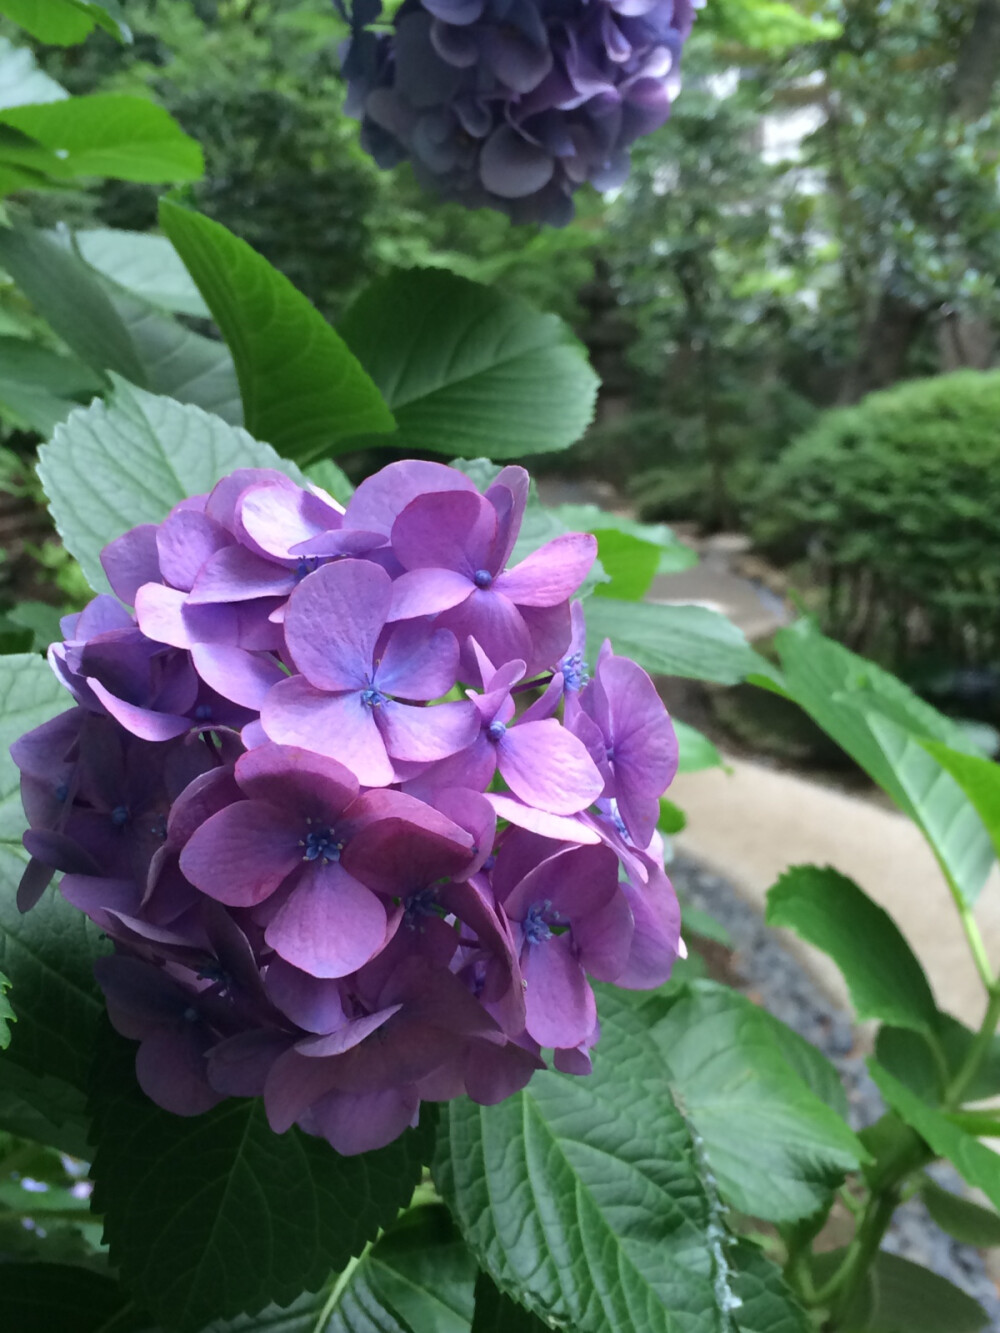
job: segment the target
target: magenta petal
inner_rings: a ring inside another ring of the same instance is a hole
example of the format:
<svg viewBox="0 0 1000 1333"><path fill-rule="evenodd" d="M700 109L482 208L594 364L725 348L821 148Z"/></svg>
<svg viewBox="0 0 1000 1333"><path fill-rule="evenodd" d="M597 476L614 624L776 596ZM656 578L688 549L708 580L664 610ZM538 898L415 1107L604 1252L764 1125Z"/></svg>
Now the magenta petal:
<svg viewBox="0 0 1000 1333"><path fill-rule="evenodd" d="M223 697L244 707L259 710L272 686L287 678L286 674L275 660L233 646L195 644L191 651L193 664L201 679Z"/></svg>
<svg viewBox="0 0 1000 1333"><path fill-rule="evenodd" d="M242 493L236 518L237 528L259 554L286 560L295 545L315 538L321 534L342 527L342 511L308 491L266 484L249 488Z"/></svg>
<svg viewBox="0 0 1000 1333"><path fill-rule="evenodd" d="M623 891L617 891L601 909L573 922L573 939L581 964L592 977L599 981L614 983L628 965L635 929L634 919L628 900Z"/></svg>
<svg viewBox="0 0 1000 1333"><path fill-rule="evenodd" d="M503 573L496 581L496 589L516 604L537 607L551 607L569 599L584 581L597 555L597 540L592 534L566 534L547 543L530 554L514 568Z"/></svg>
<svg viewBox="0 0 1000 1333"><path fill-rule="evenodd" d="M288 1048L289 1038L279 1031L255 1030L238 1034L221 1042L209 1050L207 1058L207 1077L212 1087L226 1096L263 1096L268 1075L278 1057Z"/></svg>
<svg viewBox="0 0 1000 1333"><path fill-rule="evenodd" d="M296 484L285 474L275 469L265 468L242 468L229 473L218 482L205 501L205 513L229 530L234 532L239 499L250 487L267 483L297 490Z"/></svg>
<svg viewBox="0 0 1000 1333"><path fill-rule="evenodd" d="M180 854L181 871L193 884L211 897L230 906L252 907L268 897L301 863L302 853L294 826L285 812L263 802L241 801L211 816L192 836Z"/></svg>
<svg viewBox="0 0 1000 1333"><path fill-rule="evenodd" d="M346 1022L339 984L336 980L317 978L276 957L268 966L265 978L266 989L271 1002L297 1025L307 1031L328 1034Z"/></svg>
<svg viewBox="0 0 1000 1333"><path fill-rule="evenodd" d="M417 460L404 460L385 467L360 484L348 505L345 517L345 526L383 533L388 536L397 517L410 502L424 493L448 490L476 492L475 485L464 473L442 464Z"/></svg>
<svg viewBox="0 0 1000 1333"><path fill-rule="evenodd" d="M332 821L338 818L358 795L358 782L354 774L341 763L306 749L266 742L238 758L235 775L243 792L252 799L265 801L288 810L290 818L321 818Z"/></svg>
<svg viewBox="0 0 1000 1333"><path fill-rule="evenodd" d="M328 1093L334 1084L336 1075L334 1061L309 1060L293 1048L280 1055L270 1069L264 1088L265 1109L271 1129L276 1133L285 1133L312 1104Z"/></svg>
<svg viewBox="0 0 1000 1333"><path fill-rule="evenodd" d="M496 748L481 731L472 745L443 760L422 768L415 777L406 783L406 790L416 797L436 803L436 793L451 788L458 788L479 793L485 792L496 770Z"/></svg>
<svg viewBox="0 0 1000 1333"><path fill-rule="evenodd" d="M164 581L177 589L189 591L205 563L221 548L233 545L233 538L222 526L204 514L192 509L175 509L159 527L156 533L156 547Z"/></svg>
<svg viewBox="0 0 1000 1333"><path fill-rule="evenodd" d="M387 786L395 780L395 774L372 709L363 703L359 693L330 696L314 688L302 677L292 677L272 688L263 705L261 720L267 734L274 741L305 748L336 760L351 770L362 784L368 786ZM391 705L401 709L405 705Z"/></svg>
<svg viewBox="0 0 1000 1333"><path fill-rule="evenodd" d="M373 1033L385 1025L403 1006L397 1003L358 1018L344 1021L333 1031L325 1035L303 1038L296 1043L296 1049L304 1056L311 1059L323 1059L339 1055L353 1049Z"/></svg>
<svg viewBox="0 0 1000 1333"><path fill-rule="evenodd" d="M497 516L491 505L476 492L450 491L422 495L413 500L396 519L391 532L392 548L405 569L438 568L456 571L471 579L478 569L484 569L497 531Z"/></svg>
<svg viewBox="0 0 1000 1333"><path fill-rule="evenodd" d="M470 1041L463 1066L465 1088L470 1098L479 1105L496 1105L526 1086L535 1072L544 1068L544 1062L537 1056L512 1042L499 1048L493 1044L480 1041Z"/></svg>
<svg viewBox="0 0 1000 1333"><path fill-rule="evenodd" d="M469 746L480 733L480 718L474 706L466 702L450 702L420 707L389 701L376 709L376 720L388 754L393 758L413 762L430 762L446 758Z"/></svg>
<svg viewBox="0 0 1000 1333"><path fill-rule="evenodd" d="M391 594L391 581L383 569L369 561L345 560L320 568L305 579L291 597L285 615L285 635L292 658L311 684L327 690L344 691L364 688L369 684L377 641L387 618Z"/></svg>
<svg viewBox="0 0 1000 1333"><path fill-rule="evenodd" d="M498 529L492 568L499 570L505 568L518 537L530 490L530 479L526 469L516 465L510 465L502 469L486 492L486 497L497 511L498 519Z"/></svg>
<svg viewBox="0 0 1000 1333"><path fill-rule="evenodd" d="M644 670L631 660L608 654L599 662L595 679L595 701L598 705L598 721L602 723L611 748L616 797L620 814L634 843L642 848L648 845L657 822L660 797L675 775L678 755L677 741L671 721L652 681Z"/></svg>
<svg viewBox="0 0 1000 1333"><path fill-rule="evenodd" d="M616 979L618 985L632 989L652 989L666 983L680 950L680 909L671 885L662 870L651 870L647 884L639 888L627 882L621 887L628 900L636 924L627 964Z"/></svg>
<svg viewBox="0 0 1000 1333"><path fill-rule="evenodd" d="M308 867L288 899L268 925L265 936L267 943L286 961L316 977L331 978L346 976L360 967L380 949L385 940L386 916L380 900L336 863Z"/></svg>
<svg viewBox="0 0 1000 1333"><path fill-rule="evenodd" d="M392 587L392 598L389 620L406 620L439 613L464 603L475 590L475 585L468 576L463 573L445 569L419 569L405 573L395 580Z"/></svg>
<svg viewBox="0 0 1000 1333"><path fill-rule="evenodd" d="M446 630L429 630L427 626L404 623L396 627L390 634L376 671L374 683L382 692L408 700L429 701L447 693L455 683L458 667L458 644L453 634Z"/></svg>
<svg viewBox="0 0 1000 1333"><path fill-rule="evenodd" d="M519 659L525 661L531 670L532 646L530 632L521 614L511 601L493 589L484 590L473 587L471 596L461 604L443 613L438 623L443 627L451 628L463 645L469 636L475 640L494 663L507 663ZM475 662L465 678L474 678ZM467 654L463 651L463 668Z"/></svg>
<svg viewBox="0 0 1000 1333"><path fill-rule="evenodd" d="M578 920L603 909L618 891L618 860L607 846L582 846L567 849L545 859L526 875L503 901L504 912L513 920L522 920L534 904L547 901L554 912L574 925Z"/></svg>
<svg viewBox="0 0 1000 1333"><path fill-rule="evenodd" d="M596 827L577 818L554 815L534 808L500 793L485 793L499 817L518 827L543 837L583 845L600 843L601 839Z"/></svg>
<svg viewBox="0 0 1000 1333"><path fill-rule="evenodd" d="M600 796L604 788L604 781L582 743L554 718L514 725L498 744L498 765L501 773L513 792L524 801L552 814L571 815L583 811Z"/></svg>
<svg viewBox="0 0 1000 1333"><path fill-rule="evenodd" d="M138 589L147 582L157 583L162 580L157 549L157 526L153 524L142 524L130 530L103 548L100 557L102 566L115 595L128 605L134 605Z"/></svg>
<svg viewBox="0 0 1000 1333"><path fill-rule="evenodd" d="M590 1035L597 1018L595 999L581 966L572 953L570 934L554 937L535 945L527 945L522 953L522 973L525 981L526 1031L544 1047L572 1047L582 1042Z"/></svg>
<svg viewBox="0 0 1000 1333"><path fill-rule="evenodd" d="M201 569L189 595L189 605L241 602L263 597L287 595L295 589L298 581L294 570L274 563L241 546L231 545L221 549L208 559Z"/></svg>
<svg viewBox="0 0 1000 1333"><path fill-rule="evenodd" d="M523 606L519 609L529 636L530 647L528 659L528 674L533 674L556 667L568 650L572 634L571 603L565 602L553 607L539 607Z"/></svg>
<svg viewBox="0 0 1000 1333"><path fill-rule="evenodd" d="M114 695L96 680L92 678L87 682L94 694L104 707L126 730L143 739L158 742L172 739L185 733L193 726L190 719L177 715L158 712L127 703Z"/></svg>
<svg viewBox="0 0 1000 1333"><path fill-rule="evenodd" d="M193 1026L176 1030L154 1032L143 1040L136 1055L136 1077L142 1089L158 1106L177 1115L192 1116L205 1113L224 1099L208 1084L204 1034Z"/></svg>
<svg viewBox="0 0 1000 1333"><path fill-rule="evenodd" d="M315 1126L337 1153L347 1157L375 1150L392 1142L418 1119L420 1101L417 1092L412 1086L358 1094L333 1092L318 1103L315 1109Z"/></svg>

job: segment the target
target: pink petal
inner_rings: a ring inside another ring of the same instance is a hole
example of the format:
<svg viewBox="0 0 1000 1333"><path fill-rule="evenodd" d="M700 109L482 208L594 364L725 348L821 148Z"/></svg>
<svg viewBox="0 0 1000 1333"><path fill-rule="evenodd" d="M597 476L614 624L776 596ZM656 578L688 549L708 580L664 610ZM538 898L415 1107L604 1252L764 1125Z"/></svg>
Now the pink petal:
<svg viewBox="0 0 1000 1333"><path fill-rule="evenodd" d="M455 684L458 667L458 644L453 634L446 630L431 630L425 625L402 623L391 632L375 673L375 684L380 691L408 700L429 701L447 693Z"/></svg>
<svg viewBox="0 0 1000 1333"><path fill-rule="evenodd" d="M437 568L457 571L471 579L477 570L485 568L497 529L497 516L491 505L476 492L449 491L426 494L416 497L400 514L392 527L391 540L393 550L404 569Z"/></svg>
<svg viewBox="0 0 1000 1333"><path fill-rule="evenodd" d="M537 607L551 607L569 599L580 587L594 562L597 552L597 538L589 534L567 534L554 539L530 554L514 568L497 577L495 588L516 604Z"/></svg>
<svg viewBox="0 0 1000 1333"><path fill-rule="evenodd" d="M194 666L202 680L225 698L242 706L259 711L271 687L287 678L287 674L274 659L251 653L241 648L224 645L195 644L191 650Z"/></svg>
<svg viewBox="0 0 1000 1333"><path fill-rule="evenodd" d="M317 978L276 957L268 966L265 978L265 986L271 1002L297 1025L307 1031L318 1033L329 1033L346 1022L339 984L336 980Z"/></svg>
<svg viewBox="0 0 1000 1333"><path fill-rule="evenodd" d="M559 916L575 925L576 921L603 909L618 891L618 860L610 849L604 846L580 846L567 849L547 858L528 873L503 901L504 912L512 920L522 921L532 906L547 901Z"/></svg>
<svg viewBox="0 0 1000 1333"><path fill-rule="evenodd" d="M388 536L397 517L412 500L425 493L447 490L477 492L474 483L462 472L438 463L415 460L404 460L385 467L361 483L350 500L345 514L345 526L379 532Z"/></svg>
<svg viewBox="0 0 1000 1333"><path fill-rule="evenodd" d="M474 638L493 662L506 663L519 659L528 662L533 655L530 632L520 612L509 599L497 592L495 588L485 590L474 588L466 601L442 614L438 622L440 626L452 629L462 645L468 637ZM466 679L474 679L477 665L468 651L463 650L462 661Z"/></svg>
<svg viewBox="0 0 1000 1333"><path fill-rule="evenodd" d="M635 923L628 900L623 891L616 891L602 909L581 917L573 922L573 940L581 964L595 980L612 983L618 980L628 964L635 931Z"/></svg>
<svg viewBox="0 0 1000 1333"><path fill-rule="evenodd" d="M678 747L672 723L651 679L643 669L627 658L610 655L600 660L595 678L595 698L607 718L607 731L610 735L615 792L620 814L633 841L638 846L648 846L657 822L659 798L672 780L677 769Z"/></svg>
<svg viewBox="0 0 1000 1333"><path fill-rule="evenodd" d="M237 508L240 497L250 487L267 483L297 490L296 484L285 474L275 469L263 468L236 469L218 482L205 502L205 512L231 532L235 530Z"/></svg>
<svg viewBox="0 0 1000 1333"><path fill-rule="evenodd" d="M515 724L498 743L498 764L501 774L516 796L528 803L553 814L570 815L583 811L600 796L604 788L604 781L582 743L555 719Z"/></svg>
<svg viewBox="0 0 1000 1333"><path fill-rule="evenodd" d="M583 845L600 843L601 838L596 828L578 818L558 816L534 808L500 793L487 792L486 796L497 813L498 817L518 827L537 834L542 837Z"/></svg>
<svg viewBox="0 0 1000 1333"><path fill-rule="evenodd" d="M274 741L307 749L336 760L351 770L362 785L377 787L389 785L395 780L395 774L372 709L362 703L359 693L330 696L314 688L302 677L291 677L272 688L264 702L260 719L268 736ZM405 705L392 705L401 710Z"/></svg>
<svg viewBox="0 0 1000 1333"><path fill-rule="evenodd" d="M265 935L266 941L286 961L319 978L334 978L348 975L358 969L383 946L386 929L386 912L377 896L354 879L337 862L308 868L286 902L268 925Z"/></svg>
<svg viewBox="0 0 1000 1333"><path fill-rule="evenodd" d="M392 1142L417 1121L421 1102L415 1088L405 1087L358 1094L333 1092L316 1105L315 1124L320 1133L340 1155L347 1157L375 1150Z"/></svg>
<svg viewBox="0 0 1000 1333"><path fill-rule="evenodd" d="M289 650L296 665L312 684L327 690L343 691L365 688L370 682L376 645L387 617L391 595L391 582L384 570L370 561L344 560L321 568L307 577L291 596L285 616L285 634Z"/></svg>
<svg viewBox="0 0 1000 1333"><path fill-rule="evenodd" d="M155 1032L143 1040L136 1055L136 1077L143 1091L160 1107L177 1115L190 1116L201 1114L220 1103L224 1097L208 1085L204 1035L193 1024L189 1030Z"/></svg>
<svg viewBox="0 0 1000 1333"><path fill-rule="evenodd" d="M249 488L241 494L236 519L237 530L258 554L286 560L291 554L290 548L298 543L316 538L321 533L342 527L342 512L315 495L303 489L266 484Z"/></svg>
<svg viewBox="0 0 1000 1333"><path fill-rule="evenodd" d="M412 762L430 762L446 758L469 746L480 734L480 718L474 706L466 702L449 702L420 707L389 701L375 710L375 719L384 741L385 749L390 757ZM363 778L359 775L364 785L374 785Z"/></svg>
<svg viewBox="0 0 1000 1333"><path fill-rule="evenodd" d="M186 591L190 590L203 566L218 550L233 544L233 540L223 527L204 514L195 510L175 509L157 530L156 544L163 580L175 588Z"/></svg>
<svg viewBox="0 0 1000 1333"><path fill-rule="evenodd" d="M307 749L266 742L238 758L234 774L243 793L252 799L266 802L289 811L292 818L320 817L335 821L358 795L358 782L354 774L341 763Z"/></svg>
<svg viewBox="0 0 1000 1333"><path fill-rule="evenodd" d="M419 569L402 574L392 585L392 598L389 620L406 620L439 613L464 603L475 590L475 586L465 574L445 569Z"/></svg>
<svg viewBox="0 0 1000 1333"><path fill-rule="evenodd" d="M535 945L526 945L522 953L522 972L525 982L526 1030L542 1047L573 1047L586 1040L593 1028L597 1016L594 996L583 971L573 954L570 934L564 934Z"/></svg>
<svg viewBox="0 0 1000 1333"><path fill-rule="evenodd" d="M159 712L130 704L114 695L92 677L88 683L95 696L109 713L128 731L142 739L158 742L172 739L190 730L193 724L190 719L177 715Z"/></svg>
<svg viewBox="0 0 1000 1333"><path fill-rule="evenodd" d="M100 557L102 566L115 595L128 605L134 605L138 589L147 582L157 583L162 581L157 551L157 526L153 524L142 524L130 530L103 548Z"/></svg>
<svg viewBox="0 0 1000 1333"><path fill-rule="evenodd" d="M286 812L259 801L241 801L218 812L197 829L181 852L180 865L184 875L207 895L230 906L250 907L264 901L303 861L295 828Z"/></svg>
<svg viewBox="0 0 1000 1333"><path fill-rule="evenodd" d="M540 608L522 605L519 609L529 637L530 647L528 654L528 674L533 675L542 671L555 668L568 650L572 634L571 603L565 602L553 607Z"/></svg>
<svg viewBox="0 0 1000 1333"><path fill-rule="evenodd" d="M298 581L294 570L274 563L241 546L231 545L219 550L204 563L189 594L189 605L247 601L262 597L287 595L296 588Z"/></svg>
<svg viewBox="0 0 1000 1333"><path fill-rule="evenodd" d="M502 570L507 564L519 533L530 490L530 481L528 473L523 467L513 465L503 468L486 492L486 497L498 512L498 533L493 555L493 568Z"/></svg>

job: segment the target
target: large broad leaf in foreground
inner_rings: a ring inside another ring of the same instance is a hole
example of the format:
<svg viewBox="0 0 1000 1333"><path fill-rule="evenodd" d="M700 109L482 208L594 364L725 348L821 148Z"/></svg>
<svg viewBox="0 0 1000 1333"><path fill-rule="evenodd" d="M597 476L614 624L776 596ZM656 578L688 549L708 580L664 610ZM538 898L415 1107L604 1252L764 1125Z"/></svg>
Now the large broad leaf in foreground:
<svg viewBox="0 0 1000 1333"><path fill-rule="evenodd" d="M938 858L955 894L967 905L973 905L993 862L993 849L981 820L953 777L923 747L922 740L935 740L962 751L970 744L958 726L926 704L889 673L822 635L809 621L804 620L779 632L775 639L784 672L785 690L896 802L921 829Z"/></svg>
<svg viewBox="0 0 1000 1333"><path fill-rule="evenodd" d="M652 1024L649 1034L658 1048L666 1080L701 1139L722 1198L742 1212L774 1221L788 1221L811 1215L828 1201L830 1191L867 1156L861 1143L815 1089L821 1085L809 1063L813 1059L795 1048L807 1045L788 1029L779 1035L775 1021L730 989L701 983L675 997L650 999L640 1011Z"/></svg>
<svg viewBox="0 0 1000 1333"><path fill-rule="evenodd" d="M581 436L591 420L598 382L582 346L557 316L540 312L526 302L439 269L400 271L376 282L364 291L339 325L343 337L382 392L399 426L393 446L454 456L506 459L566 448Z"/></svg>
<svg viewBox="0 0 1000 1333"><path fill-rule="evenodd" d="M58 531L95 590L108 588L98 557L103 546L136 524L162 521L175 503L188 496L208 491L220 477L239 467L276 467L303 481L296 467L242 430L191 405L184 406L119 382L112 403L95 402L88 409L75 412L56 431L51 443L40 449L38 469Z"/></svg>
<svg viewBox="0 0 1000 1333"><path fill-rule="evenodd" d="M291 458L304 463L337 451L337 444L352 436L393 431L394 419L374 384L343 340L304 296L260 255L220 224L165 200L160 209L161 224L209 306L232 354L240 386L247 429Z"/></svg>
<svg viewBox="0 0 1000 1333"><path fill-rule="evenodd" d="M161 1110L144 1096L134 1080L134 1047L106 1029L95 1066L92 1105L98 1149L93 1168L95 1209L103 1215L111 1256L138 1303L171 1328L196 1331L211 1319L258 1311L271 1302L288 1304L304 1290L316 1290L389 1223L412 1194L428 1151L427 1134L411 1130L389 1147L353 1158L342 1158L326 1143L293 1130L279 1136L270 1131L260 1099L230 1099L206 1114L186 1119Z"/></svg>
<svg viewBox="0 0 1000 1333"><path fill-rule="evenodd" d="M128 30L121 18L117 0L110 0L103 4L95 0L4 0L2 13L24 28L40 41L49 44L70 45L82 42L97 24L119 39L128 36Z"/></svg>
<svg viewBox="0 0 1000 1333"><path fill-rule="evenodd" d="M547 1319L581 1333L605 1333L609 1329L643 1333L730 1333L729 1315L720 1305L720 1293L728 1294L731 1275L722 1244L718 1213L695 1154L688 1126L673 1102L663 1062L635 1007L608 991L601 1000L602 1038L591 1077L575 1078L550 1071L535 1076L526 1091L492 1108L461 1100L451 1104L443 1114L434 1174L470 1247L498 1286Z"/></svg>
<svg viewBox="0 0 1000 1333"><path fill-rule="evenodd" d="M54 154L51 174L68 177L97 176L147 183L187 182L199 179L205 167L198 142L186 135L166 110L145 98L109 93L100 93L33 105L25 105L0 111L0 122L21 132Z"/></svg>
<svg viewBox="0 0 1000 1333"><path fill-rule="evenodd" d="M937 1007L924 971L893 919L850 879L829 867L797 866L786 871L768 892L766 920L771 926L791 928L803 939L830 955L845 978L857 1016L922 1031L933 1031L937 1020Z"/></svg>

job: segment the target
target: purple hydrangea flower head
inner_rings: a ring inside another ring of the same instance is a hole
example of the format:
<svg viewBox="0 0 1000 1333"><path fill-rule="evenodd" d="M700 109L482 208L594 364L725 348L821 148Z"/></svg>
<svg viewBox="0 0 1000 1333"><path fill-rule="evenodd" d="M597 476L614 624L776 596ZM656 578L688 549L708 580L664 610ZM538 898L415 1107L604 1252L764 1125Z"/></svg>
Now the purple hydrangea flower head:
<svg viewBox="0 0 1000 1333"><path fill-rule="evenodd" d="M244 469L107 546L102 557L111 589L66 622L49 660L75 705L15 743L31 858L18 894L28 911L60 872L62 896L95 923L115 947L96 969L115 1027L138 1044L136 1073L148 1096L176 1114L198 1115L227 1097L262 1097L276 1132L294 1124L348 1154L382 1146L415 1122L422 1103L466 1096L489 1105L525 1087L550 1047L558 1070L587 1074L599 1034L591 980L645 988L662 984L680 950L679 915L654 829L657 798L672 775L677 753L670 722L645 672L605 647L589 678L583 605L572 601L595 555L592 536L566 535L512 562L529 488L523 468L503 468L483 494L465 474L440 464L405 460L362 482L347 509L271 470ZM538 9L514 7L488 58L499 79L545 63ZM476 36L493 0L465 0L443 23ZM644 0L623 0L615 23L642 21Z"/></svg>
<svg viewBox="0 0 1000 1333"><path fill-rule="evenodd" d="M361 120L361 143L382 168L409 158L421 183L470 207L493 207L517 221L564 225L573 216L573 192L588 180L601 191L622 184L628 174L630 145L664 123L679 87L678 60L692 25L697 0L405 0L394 16L392 32L376 36L366 26L371 3L356 8L343 66L349 83L348 110Z"/></svg>

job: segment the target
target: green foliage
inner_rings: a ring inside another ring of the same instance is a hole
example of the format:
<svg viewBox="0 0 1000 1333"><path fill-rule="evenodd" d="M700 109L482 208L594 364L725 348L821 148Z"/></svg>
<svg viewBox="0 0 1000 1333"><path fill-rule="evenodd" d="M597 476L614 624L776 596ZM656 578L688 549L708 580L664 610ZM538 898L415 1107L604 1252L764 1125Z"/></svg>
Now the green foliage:
<svg viewBox="0 0 1000 1333"><path fill-rule="evenodd" d="M8 125L51 153L51 162L45 162L44 171L55 177L100 176L143 182L181 182L199 179L203 171L202 153L196 141L184 134L166 110L144 99L114 94L96 94L34 105L9 108L0 112L0 125Z"/></svg>
<svg viewBox="0 0 1000 1333"><path fill-rule="evenodd" d="M695 772L710 768L723 766L723 761L716 746L706 737L696 729L674 717L673 722L679 745L678 772Z"/></svg>
<svg viewBox="0 0 1000 1333"><path fill-rule="evenodd" d="M187 496L207 492L221 476L239 466L278 467L301 481L296 465L281 459L268 445L257 442L244 431L200 410L120 383L110 404L98 401L59 427L51 443L40 450L39 470L55 523L66 547L79 562L94 589L107 587L98 556L104 545L138 523L162 521L173 505Z"/></svg>
<svg viewBox="0 0 1000 1333"><path fill-rule="evenodd" d="M160 210L161 223L212 312L234 357L247 429L288 456L305 462L342 450L345 441L355 436L393 431L394 420L370 378L337 333L283 275L221 225L164 200Z"/></svg>
<svg viewBox="0 0 1000 1333"><path fill-rule="evenodd" d="M768 893L766 919L769 925L790 928L808 942L831 956L845 977L858 1019L874 1019L921 1031L932 1031L937 1017L936 1003L923 969L891 917L850 879L830 868L798 866L784 872Z"/></svg>
<svg viewBox="0 0 1000 1333"><path fill-rule="evenodd" d="M598 382L581 347L558 317L538 312L524 302L443 271L408 270L372 284L353 305L339 325L345 341L380 388L399 425L394 446L440 454L505 459L567 448L581 435L592 417Z"/></svg>
<svg viewBox="0 0 1000 1333"><path fill-rule="evenodd" d="M0 15L10 18L42 42L63 45L73 45L86 39L97 25L121 40L129 32L121 20L117 0L105 0L104 4L95 0L3 0L0 10Z"/></svg>
<svg viewBox="0 0 1000 1333"><path fill-rule="evenodd" d="M987 1327L988 1317L982 1307L958 1287L924 1267L885 1251L879 1251L862 1287L845 1313L845 1328L863 1333L978 1333Z"/></svg>
<svg viewBox="0 0 1000 1333"><path fill-rule="evenodd" d="M697 606L657 604L637 604L607 598L591 601L587 610L589 655L594 657L604 639L611 638L616 652L633 658L652 674L677 676L733 684L756 672L762 664L739 629L720 613Z"/></svg>
<svg viewBox="0 0 1000 1333"><path fill-rule="evenodd" d="M920 1196L930 1215L939 1227L964 1244L980 1247L992 1247L1000 1245L1000 1215L938 1185L928 1176L921 1185Z"/></svg>
<svg viewBox="0 0 1000 1333"><path fill-rule="evenodd" d="M645 1333L724 1333L728 1316L717 1304L717 1292L727 1293L730 1274L714 1202L707 1189L685 1120L675 1107L662 1057L635 1009L608 991L600 1002L604 1037L592 1076L582 1080L552 1072L536 1075L527 1090L494 1107L481 1107L460 1099L444 1111L434 1175L470 1248L494 1281L544 1319L568 1324L580 1333L603 1333L608 1328L634 1328Z"/></svg>
<svg viewBox="0 0 1000 1333"><path fill-rule="evenodd" d="M809 556L809 577L825 589L823 626L849 645L892 664L910 662L921 654L936 668L990 665L1000 652L995 612L1000 542L1000 374L967 371L928 380L909 382L823 416L813 430L794 442L761 482L755 501L756 531L762 543L787 556Z"/></svg>
<svg viewBox="0 0 1000 1333"><path fill-rule="evenodd" d="M921 830L937 856L955 896L971 906L980 892L993 860L992 846L981 820L953 778L921 745L920 739L934 739L964 750L969 746L962 729L919 699L896 678L819 633L810 621L803 620L775 635L783 674L777 691L793 699L884 789Z"/></svg>
<svg viewBox="0 0 1000 1333"><path fill-rule="evenodd" d="M294 1130L277 1137L269 1128L260 1099L233 1099L191 1121L171 1114L154 1105L137 1086L133 1077L134 1047L104 1028L94 1071L92 1106L98 1150L93 1166L95 1207L103 1214L111 1258L139 1303L172 1327L196 1333L209 1318L257 1312L269 1302L288 1303L304 1290L319 1288L331 1270L343 1267L409 1200L428 1150L427 1131L410 1131L390 1146L355 1158L340 1158L323 1142Z"/></svg>
<svg viewBox="0 0 1000 1333"><path fill-rule="evenodd" d="M6 1049L10 1043L11 1032L9 1026L11 1021L16 1021L16 1015L6 994L10 987L10 981L0 972L0 1049Z"/></svg>
<svg viewBox="0 0 1000 1333"><path fill-rule="evenodd" d="M665 1001L652 1000L644 1010L651 1024L650 1034L665 1065L668 1083L699 1138L723 1200L742 1212L779 1222L810 1216L825 1204L830 1190L867 1155L837 1113L818 1096L800 1070L801 1051L790 1060L786 1045L776 1039L772 1022L748 1000L725 988L702 985ZM746 1153L747 1142L753 1142L753 1153Z"/></svg>
<svg viewBox="0 0 1000 1333"><path fill-rule="evenodd" d="M538 1317L517 1304L499 1290L485 1273L479 1273L475 1288L475 1310L471 1333L545 1333L549 1326Z"/></svg>
<svg viewBox="0 0 1000 1333"><path fill-rule="evenodd" d="M124 1333L148 1333L148 1319L138 1309L127 1309L130 1303L119 1285L113 1278L78 1265L30 1262L13 1262L4 1265L4 1282L0 1288L0 1317L6 1327L19 1333L51 1333L55 1327L71 1327L79 1333L99 1333L111 1327Z"/></svg>
<svg viewBox="0 0 1000 1333"><path fill-rule="evenodd" d="M474 1303L475 1264L443 1204L414 1206L386 1231L355 1267L345 1271L324 1307L326 1319L316 1327L317 1333L469 1333Z"/></svg>
<svg viewBox="0 0 1000 1333"><path fill-rule="evenodd" d="M1000 1155L979 1142L977 1138L956 1127L944 1114L928 1106L906 1086L878 1064L874 1058L868 1061L870 1074L890 1107L926 1141L934 1153L949 1159L969 1184L985 1193L995 1208L1000 1209Z"/></svg>

